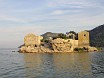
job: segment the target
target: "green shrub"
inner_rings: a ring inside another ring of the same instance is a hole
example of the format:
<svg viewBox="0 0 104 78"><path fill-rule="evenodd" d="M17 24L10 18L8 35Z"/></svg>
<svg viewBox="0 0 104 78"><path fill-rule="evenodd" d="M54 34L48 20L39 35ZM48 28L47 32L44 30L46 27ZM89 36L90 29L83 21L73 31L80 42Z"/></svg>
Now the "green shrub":
<svg viewBox="0 0 104 78"><path fill-rule="evenodd" d="M58 38L60 37L53 37L53 40Z"/></svg>
<svg viewBox="0 0 104 78"><path fill-rule="evenodd" d="M101 47L97 47L97 48L99 51L103 49Z"/></svg>
<svg viewBox="0 0 104 78"><path fill-rule="evenodd" d="M85 50L82 48L75 48L74 51L83 52Z"/></svg>
<svg viewBox="0 0 104 78"><path fill-rule="evenodd" d="M58 38L67 39L66 35L61 33L62 34L57 35L60 37Z"/></svg>
<svg viewBox="0 0 104 78"><path fill-rule="evenodd" d="M44 40L44 42L48 43L50 41L48 40Z"/></svg>

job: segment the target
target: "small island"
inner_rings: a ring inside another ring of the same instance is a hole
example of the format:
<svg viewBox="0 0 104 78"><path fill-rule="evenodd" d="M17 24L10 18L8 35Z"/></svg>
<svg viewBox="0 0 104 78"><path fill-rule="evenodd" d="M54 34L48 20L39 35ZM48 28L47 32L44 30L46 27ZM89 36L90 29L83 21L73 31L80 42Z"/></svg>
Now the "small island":
<svg viewBox="0 0 104 78"><path fill-rule="evenodd" d="M84 51L85 52L97 51L99 50L95 47L91 47L90 44L89 31L82 31L78 33L73 32L75 31L71 31L69 32L65 33L67 34L59 33L54 33L48 32L40 36L36 36L36 35L31 33L31 34L26 35L24 38L24 44L20 46L20 48L19 52L24 53L62 53L69 52L67 53L74 52L80 52Z"/></svg>

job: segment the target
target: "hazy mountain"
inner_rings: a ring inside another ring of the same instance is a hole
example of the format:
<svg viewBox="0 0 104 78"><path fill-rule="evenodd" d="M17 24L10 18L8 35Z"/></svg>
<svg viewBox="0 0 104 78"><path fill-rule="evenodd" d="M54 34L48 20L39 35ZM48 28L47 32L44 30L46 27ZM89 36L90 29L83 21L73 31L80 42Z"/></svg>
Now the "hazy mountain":
<svg viewBox="0 0 104 78"><path fill-rule="evenodd" d="M104 24L102 25L101 25L95 28L90 31L90 45L93 46L100 47L104 47Z"/></svg>
<svg viewBox="0 0 104 78"><path fill-rule="evenodd" d="M57 33L47 32L41 35L41 37L42 35L44 39L46 39L50 37L59 37L57 36L61 33Z"/></svg>

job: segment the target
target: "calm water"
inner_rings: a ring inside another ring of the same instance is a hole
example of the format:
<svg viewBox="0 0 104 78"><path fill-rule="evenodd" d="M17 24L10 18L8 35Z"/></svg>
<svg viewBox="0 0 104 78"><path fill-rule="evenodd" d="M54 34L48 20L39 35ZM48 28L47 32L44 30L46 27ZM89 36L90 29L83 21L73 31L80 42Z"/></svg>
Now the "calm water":
<svg viewBox="0 0 104 78"><path fill-rule="evenodd" d="M16 52L12 52L12 50L17 50L15 49L0 49L0 78L104 78L104 52L99 52L81 53L66 53L46 54L34 54L24 53L26 54Z"/></svg>

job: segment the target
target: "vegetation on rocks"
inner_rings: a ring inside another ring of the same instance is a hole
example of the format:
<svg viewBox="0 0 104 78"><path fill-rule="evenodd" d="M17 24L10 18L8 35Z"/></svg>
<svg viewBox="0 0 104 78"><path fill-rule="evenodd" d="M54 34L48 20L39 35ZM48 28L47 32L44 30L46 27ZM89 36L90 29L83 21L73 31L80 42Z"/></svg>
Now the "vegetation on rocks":
<svg viewBox="0 0 104 78"><path fill-rule="evenodd" d="M85 51L84 50L84 48L75 48L74 51L81 52Z"/></svg>

